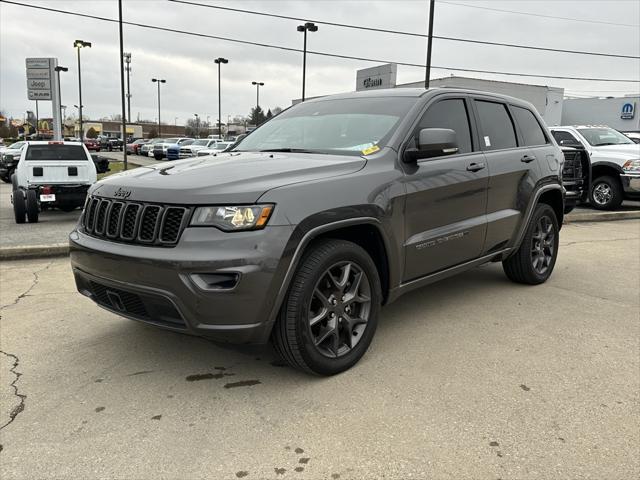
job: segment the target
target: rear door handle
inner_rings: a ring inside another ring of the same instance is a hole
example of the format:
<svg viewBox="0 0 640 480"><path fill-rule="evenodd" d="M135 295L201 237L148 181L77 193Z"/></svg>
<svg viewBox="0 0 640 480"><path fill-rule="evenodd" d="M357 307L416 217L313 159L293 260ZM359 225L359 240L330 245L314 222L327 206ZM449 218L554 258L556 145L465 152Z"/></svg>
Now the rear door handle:
<svg viewBox="0 0 640 480"><path fill-rule="evenodd" d="M521 158L521 162L525 163L529 163L535 160L535 157L527 155L525 155Z"/></svg>
<svg viewBox="0 0 640 480"><path fill-rule="evenodd" d="M468 171L475 172L484 169L486 166L484 162L480 162L478 163L472 163L467 166L466 169Z"/></svg>

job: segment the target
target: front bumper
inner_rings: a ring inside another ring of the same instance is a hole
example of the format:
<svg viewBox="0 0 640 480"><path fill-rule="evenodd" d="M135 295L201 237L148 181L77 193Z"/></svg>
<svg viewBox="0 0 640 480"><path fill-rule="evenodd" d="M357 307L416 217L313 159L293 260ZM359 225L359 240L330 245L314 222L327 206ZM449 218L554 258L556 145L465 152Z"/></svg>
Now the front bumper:
<svg viewBox="0 0 640 480"><path fill-rule="evenodd" d="M624 191L627 196L637 197L640 196L640 174L621 174L620 176Z"/></svg>
<svg viewBox="0 0 640 480"><path fill-rule="evenodd" d="M152 247L111 242L89 236L77 230L70 234L70 254L72 267L78 290L104 308L122 316L172 330L186 332L230 343L266 343L270 334L277 295L290 261L286 254L286 246L295 227L275 226L260 231L225 233L213 228L186 228L177 246L172 248Z"/></svg>

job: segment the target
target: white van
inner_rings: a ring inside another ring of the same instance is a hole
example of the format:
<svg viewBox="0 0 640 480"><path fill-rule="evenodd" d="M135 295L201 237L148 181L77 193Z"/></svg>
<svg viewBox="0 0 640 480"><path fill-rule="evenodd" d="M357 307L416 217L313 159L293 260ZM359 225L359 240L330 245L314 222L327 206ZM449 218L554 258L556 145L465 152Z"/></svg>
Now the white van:
<svg viewBox="0 0 640 480"><path fill-rule="evenodd" d="M30 223L38 222L39 211L53 206L67 212L84 205L88 187L97 181L97 175L95 165L86 147L81 142L41 141L30 141L22 151L19 163L12 177L12 201L16 223L24 223L27 218Z"/></svg>

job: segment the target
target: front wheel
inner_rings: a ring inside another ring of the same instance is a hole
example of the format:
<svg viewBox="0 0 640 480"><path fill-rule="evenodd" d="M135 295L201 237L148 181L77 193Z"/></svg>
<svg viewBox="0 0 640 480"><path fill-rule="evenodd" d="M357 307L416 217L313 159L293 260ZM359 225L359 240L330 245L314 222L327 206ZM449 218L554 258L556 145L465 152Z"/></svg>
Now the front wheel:
<svg viewBox="0 0 640 480"><path fill-rule="evenodd" d="M533 285L545 282L552 273L557 258L559 242L559 229L557 220L554 210L547 204L542 203L537 205L529 224L522 242L517 251L503 262L503 269L508 278L514 282Z"/></svg>
<svg viewBox="0 0 640 480"><path fill-rule="evenodd" d="M36 190L27 190L26 201L26 210L27 216L29 223L37 223L39 218L39 208Z"/></svg>
<svg viewBox="0 0 640 480"><path fill-rule="evenodd" d="M14 214L15 221L17 224L21 224L25 223L27 210L25 197L24 192L20 189L15 189L12 194L12 198Z"/></svg>
<svg viewBox="0 0 640 480"><path fill-rule="evenodd" d="M593 207L600 210L613 210L619 207L623 200L623 191L621 183L619 179L613 176L605 175L595 179L592 183L590 194L590 202Z"/></svg>
<svg viewBox="0 0 640 480"><path fill-rule="evenodd" d="M376 266L366 251L354 243L342 240L332 239L314 244L302 258L272 333L272 342L282 358L293 367L316 375L332 375L345 371L359 361L366 351L375 333L382 297L380 281Z"/></svg>

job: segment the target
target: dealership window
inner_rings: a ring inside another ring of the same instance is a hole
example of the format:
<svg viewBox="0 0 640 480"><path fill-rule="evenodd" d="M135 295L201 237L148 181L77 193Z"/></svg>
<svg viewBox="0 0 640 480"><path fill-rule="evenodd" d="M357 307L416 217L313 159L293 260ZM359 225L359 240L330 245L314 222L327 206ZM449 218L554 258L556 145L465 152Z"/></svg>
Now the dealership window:
<svg viewBox="0 0 640 480"><path fill-rule="evenodd" d="M482 134L481 142L484 146L486 150L496 150L500 149L513 148L517 146L516 136L513 123L505 105L500 103L476 100L476 104L480 122Z"/></svg>
<svg viewBox="0 0 640 480"><path fill-rule="evenodd" d="M548 143L547 137L535 116L530 110L519 107L512 107L513 114L522 134L524 142L526 146L535 146L544 145Z"/></svg>
<svg viewBox="0 0 640 480"><path fill-rule="evenodd" d="M459 153L468 153L472 151L472 143L468 115L464 100L460 99L447 99L439 102L431 106L422 118L419 125L419 129L430 128L443 128L456 131Z"/></svg>

